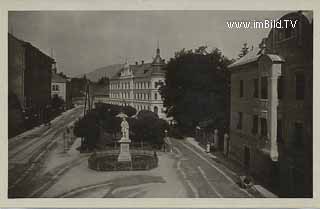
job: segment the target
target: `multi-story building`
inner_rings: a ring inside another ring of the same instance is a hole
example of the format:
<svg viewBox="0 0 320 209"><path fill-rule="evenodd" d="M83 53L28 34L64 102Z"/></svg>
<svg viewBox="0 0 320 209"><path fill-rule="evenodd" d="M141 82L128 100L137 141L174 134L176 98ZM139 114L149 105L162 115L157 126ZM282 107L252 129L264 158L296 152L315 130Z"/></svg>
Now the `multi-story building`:
<svg viewBox="0 0 320 209"><path fill-rule="evenodd" d="M53 59L29 43L18 39L12 35L8 33L8 91L10 98L16 98L22 111L30 119L31 116L40 121L41 121L45 106L49 104L51 99L51 73L52 67L55 62Z"/></svg>
<svg viewBox="0 0 320 209"><path fill-rule="evenodd" d="M137 61L134 65L125 64L123 68L114 76L110 80L110 97L107 103L121 105L125 106L129 105L133 107L138 111L143 110L149 110L155 112L161 118L166 118L165 110L163 106L163 101L159 92L159 89L162 83L164 83L165 77L165 72L162 70L165 65L165 61L161 58L160 54L160 50L161 49L157 48L155 57L151 63L145 63L142 61L140 65Z"/></svg>
<svg viewBox="0 0 320 209"><path fill-rule="evenodd" d="M65 103L65 109L68 109L72 107L71 88L71 82L69 78L62 74L57 73L56 67L55 66L52 73L51 92L51 97L57 96L62 99Z"/></svg>
<svg viewBox="0 0 320 209"><path fill-rule="evenodd" d="M67 95L67 79L58 74L54 72L52 75L52 80L51 87L52 87L51 91L51 95L52 97L57 96L64 100L66 103Z"/></svg>
<svg viewBox="0 0 320 209"><path fill-rule="evenodd" d="M275 191L281 196L298 197L312 197L312 110L313 56L313 21L311 12L292 12L281 17L279 21L288 20L297 22L295 26L283 29L273 28L267 38L263 39L259 49L251 50L248 54L229 66L231 73L231 100L230 135L230 153L232 158L244 166L249 172Z"/></svg>

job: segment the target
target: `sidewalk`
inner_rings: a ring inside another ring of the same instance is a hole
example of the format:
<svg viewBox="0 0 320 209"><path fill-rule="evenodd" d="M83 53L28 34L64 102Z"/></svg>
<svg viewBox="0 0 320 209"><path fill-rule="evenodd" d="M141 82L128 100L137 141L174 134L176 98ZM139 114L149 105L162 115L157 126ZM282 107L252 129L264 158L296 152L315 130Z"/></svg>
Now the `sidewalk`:
<svg viewBox="0 0 320 209"><path fill-rule="evenodd" d="M242 167L238 165L234 162L227 158L222 152L218 151L213 153L208 153L214 161L234 172L237 177L244 176L246 172L245 171ZM277 198L277 196L260 185L255 184L253 188L246 190L256 197L269 198ZM186 137L185 139L192 145L204 152L206 152L205 148L200 145L198 141L197 141L192 137ZM258 182L253 182L256 183Z"/></svg>

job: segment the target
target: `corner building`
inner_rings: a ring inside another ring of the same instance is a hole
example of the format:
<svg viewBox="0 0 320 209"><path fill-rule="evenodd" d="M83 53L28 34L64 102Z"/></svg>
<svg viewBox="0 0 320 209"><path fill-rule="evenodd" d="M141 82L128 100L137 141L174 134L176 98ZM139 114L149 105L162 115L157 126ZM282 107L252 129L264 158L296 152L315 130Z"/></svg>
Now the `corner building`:
<svg viewBox="0 0 320 209"><path fill-rule="evenodd" d="M129 65L127 62L124 66L117 74L110 79L110 97L107 103L125 106L129 105L133 107L138 111L143 110L147 110L152 111L157 114L161 118L166 119L165 110L163 106L163 101L159 92L159 89L162 83L164 83L165 77L165 73L163 69L165 66L165 60L161 58L160 54L160 50L158 47L156 50L156 55L152 62L153 63L144 63L144 60L140 63L137 62L133 65Z"/></svg>
<svg viewBox="0 0 320 209"><path fill-rule="evenodd" d="M267 38L263 39L258 49L251 50L248 54L229 66L231 73L230 146L230 157L241 165L260 182L282 197L312 197L312 150L313 140L312 129L313 61L313 23L312 12L293 12L283 16L280 20L298 20L296 27L271 30Z"/></svg>

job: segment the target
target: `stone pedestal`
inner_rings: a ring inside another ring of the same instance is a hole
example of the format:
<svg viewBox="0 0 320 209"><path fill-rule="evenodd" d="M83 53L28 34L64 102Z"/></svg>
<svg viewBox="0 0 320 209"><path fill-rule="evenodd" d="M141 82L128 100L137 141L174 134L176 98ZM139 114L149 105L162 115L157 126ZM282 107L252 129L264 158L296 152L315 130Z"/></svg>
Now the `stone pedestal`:
<svg viewBox="0 0 320 209"><path fill-rule="evenodd" d="M118 162L131 162L131 155L129 149L129 148L131 141L130 139L122 138L121 139L119 142L120 144L120 153L118 157Z"/></svg>

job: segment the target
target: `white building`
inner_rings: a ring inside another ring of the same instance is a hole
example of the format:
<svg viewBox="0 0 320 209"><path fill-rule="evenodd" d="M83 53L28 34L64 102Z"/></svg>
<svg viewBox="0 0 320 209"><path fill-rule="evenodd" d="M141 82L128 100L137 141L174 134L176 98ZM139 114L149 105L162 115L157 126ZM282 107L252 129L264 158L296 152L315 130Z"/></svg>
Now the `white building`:
<svg viewBox="0 0 320 209"><path fill-rule="evenodd" d="M63 77L53 72L52 74L51 91L51 97L54 97L56 95L61 98L66 102L67 94L67 79L63 78Z"/></svg>
<svg viewBox="0 0 320 209"><path fill-rule="evenodd" d="M156 56L151 63L145 63L142 61L140 65L137 61L134 65L126 64L117 74L110 79L110 97L107 103L113 104L120 105L124 106L129 105L133 107L138 111L143 110L149 110L157 113L160 118L166 118L165 110L163 106L163 101L159 92L159 89L162 83L164 83L165 77L165 72L162 70L165 65L165 61L161 58L160 54L160 50L158 47L156 51Z"/></svg>

